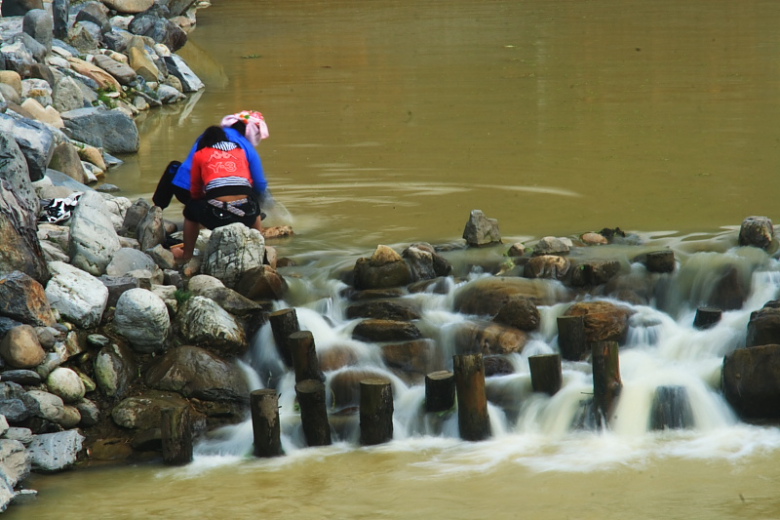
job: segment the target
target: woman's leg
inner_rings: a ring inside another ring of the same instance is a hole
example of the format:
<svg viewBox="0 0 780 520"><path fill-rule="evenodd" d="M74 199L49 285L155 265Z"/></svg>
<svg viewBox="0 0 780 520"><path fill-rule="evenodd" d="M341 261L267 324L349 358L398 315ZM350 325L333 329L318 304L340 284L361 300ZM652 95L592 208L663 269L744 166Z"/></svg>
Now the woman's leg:
<svg viewBox="0 0 780 520"><path fill-rule="evenodd" d="M183 230L183 247L173 250L174 256L177 260L184 262L189 261L193 256L196 243L200 229L200 223L185 218Z"/></svg>

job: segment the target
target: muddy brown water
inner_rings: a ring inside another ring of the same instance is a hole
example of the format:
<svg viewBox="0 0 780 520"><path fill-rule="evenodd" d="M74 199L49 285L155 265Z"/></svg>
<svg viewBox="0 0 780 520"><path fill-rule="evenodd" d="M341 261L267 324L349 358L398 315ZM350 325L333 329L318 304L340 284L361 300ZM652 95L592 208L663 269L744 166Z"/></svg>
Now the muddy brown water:
<svg viewBox="0 0 780 520"><path fill-rule="evenodd" d="M150 195L166 162L183 156L202 129L240 108L263 111L272 136L259 147L272 191L299 235L281 247L283 254L311 251L370 251L378 244L457 241L472 208L498 219L506 241L552 235L573 235L607 226L680 237L713 234L754 214L775 218L780 180L780 6L774 1L679 0L373 1L296 1L217 0L198 16L198 26L182 54L209 87L187 104L158 110L140 119L142 150L105 179L120 186L127 196ZM472 444L432 439L399 439L390 446L365 449L347 445L299 452L271 461L203 457L190 467L174 469L148 465L33 477L30 485L41 492L36 504L7 511L8 518L112 518L335 518L766 519L779 517L780 450L774 429L734 429L676 439L657 437L570 436L556 442L523 434ZM166 213L175 219L181 209L173 206Z"/></svg>

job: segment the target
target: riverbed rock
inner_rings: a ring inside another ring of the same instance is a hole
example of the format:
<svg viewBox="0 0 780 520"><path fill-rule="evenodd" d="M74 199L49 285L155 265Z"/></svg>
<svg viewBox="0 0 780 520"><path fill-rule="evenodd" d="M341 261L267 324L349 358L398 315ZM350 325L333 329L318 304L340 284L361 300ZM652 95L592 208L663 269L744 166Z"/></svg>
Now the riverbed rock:
<svg viewBox="0 0 780 520"><path fill-rule="evenodd" d="M180 308L175 320L176 327L184 343L192 345L197 345L222 355L244 355L248 349L248 342L245 331L239 324L236 319L212 300L199 296L192 296Z"/></svg>
<svg viewBox="0 0 780 520"><path fill-rule="evenodd" d="M427 339L418 339L410 341L390 344L381 346L382 359L389 368L397 370L402 377L411 382L420 382L425 375L440 368L436 362L434 341Z"/></svg>
<svg viewBox="0 0 780 520"><path fill-rule="evenodd" d="M539 328L541 321L541 317L538 309L531 299L521 296L510 298L500 309L492 321L527 331L533 331Z"/></svg>
<svg viewBox="0 0 780 520"><path fill-rule="evenodd" d="M501 243L501 235L499 229L499 225L496 219L486 217L481 210L472 210L470 216L463 233L463 237L468 245L472 247L476 247L494 244Z"/></svg>
<svg viewBox="0 0 780 520"><path fill-rule="evenodd" d="M758 216L752 216L746 218L741 225L738 240L740 246L748 246L757 247L765 250L769 249L774 239L774 229L772 221L768 217Z"/></svg>
<svg viewBox="0 0 780 520"><path fill-rule="evenodd" d="M182 92L186 94L196 92L205 88L205 85L186 63L186 62L177 55L172 55L165 58L165 62L168 68L170 74L178 78L182 86Z"/></svg>
<svg viewBox="0 0 780 520"><path fill-rule="evenodd" d="M578 287L595 286L605 284L620 273L621 269L621 265L620 261L613 259L593 259L586 261L579 261L573 262L568 283L572 286Z"/></svg>
<svg viewBox="0 0 780 520"><path fill-rule="evenodd" d="M13 136L27 163L29 180L33 182L40 180L45 174L56 144L53 132L43 123L29 119L16 119L6 114L0 114L0 132Z"/></svg>
<svg viewBox="0 0 780 520"><path fill-rule="evenodd" d="M460 313L487 316L495 316L503 306L516 296L527 297L536 305L549 305L563 301L567 301L571 298L570 291L558 285L551 284L549 281L540 279L533 280L524 278L508 277L483 277L465 284L456 291L454 297L454 310Z"/></svg>
<svg viewBox="0 0 780 520"><path fill-rule="evenodd" d="M284 277L279 274L278 271L269 265L261 265L249 269L242 273L240 278L235 287L238 292L249 300L279 300L283 298L288 289L288 285Z"/></svg>
<svg viewBox="0 0 780 520"><path fill-rule="evenodd" d="M547 236L539 240L533 248L533 256L544 255L560 255L569 253L573 245L571 239L564 237L559 237Z"/></svg>
<svg viewBox="0 0 780 520"><path fill-rule="evenodd" d="M353 328L352 338L360 341L377 342L408 341L421 339L422 335L419 329L414 324L407 321L403 321L383 319L364 319Z"/></svg>
<svg viewBox="0 0 780 520"><path fill-rule="evenodd" d="M78 430L68 430L60 432L36 435L29 449L32 471L42 473L54 473L69 469L74 466L82 449L85 438Z"/></svg>
<svg viewBox="0 0 780 520"><path fill-rule="evenodd" d="M470 354L481 353L485 355L501 355L521 352L528 341L528 334L516 328L498 323L485 321L469 321L458 325L455 329L454 337L455 349L458 354Z"/></svg>
<svg viewBox="0 0 780 520"><path fill-rule="evenodd" d="M160 390L177 392L185 397L211 401L226 401L247 402L250 390L246 379L242 371L236 364L225 361L212 352L193 346L182 346L170 350L150 367L145 376L145 381L148 386Z"/></svg>
<svg viewBox="0 0 780 520"><path fill-rule="evenodd" d="M203 273L213 276L221 280L227 287L235 288L244 273L251 269L263 266L264 250L264 239L261 233L240 223L234 223L213 230L206 249L201 269Z"/></svg>
<svg viewBox="0 0 780 520"><path fill-rule="evenodd" d="M58 311L62 317L83 328L88 329L99 324L106 306L108 295L108 290L102 282L85 271L64 262L53 262L49 264L53 276L46 286L46 295L52 308Z"/></svg>
<svg viewBox="0 0 780 520"><path fill-rule="evenodd" d="M30 276L20 271L14 271L8 274L0 276L0 316L4 316L26 324L37 326L50 326L56 323L56 318L48 301L44 286Z"/></svg>
<svg viewBox="0 0 780 520"><path fill-rule="evenodd" d="M346 315L348 319L362 318L370 318L384 320L407 321L415 320L421 318L421 312L417 303L411 301L398 299L360 301L349 305L346 310Z"/></svg>
<svg viewBox="0 0 780 520"><path fill-rule="evenodd" d="M46 383L50 392L62 398L65 403L75 403L81 400L85 396L86 390L84 383L77 373L70 368L62 367L58 367L51 372L47 378Z"/></svg>
<svg viewBox="0 0 780 520"><path fill-rule="evenodd" d="M406 285L413 281L411 268L397 252L385 245L379 245L370 258L361 257L356 262L354 268L354 284L356 289L378 289L396 287Z"/></svg>
<svg viewBox="0 0 780 520"><path fill-rule="evenodd" d="M780 344L780 307L777 301L767 302L764 307L751 313L747 327L746 343L746 347L751 347L772 344Z"/></svg>
<svg viewBox="0 0 780 520"><path fill-rule="evenodd" d="M737 349L724 357L722 376L723 393L729 403L740 416L750 419L775 419L780 417L780 344L768 344Z"/></svg>
<svg viewBox="0 0 780 520"><path fill-rule="evenodd" d="M584 320L586 340L590 342L607 341L616 341L620 343L625 341L628 331L628 321L633 311L629 308L606 301L577 302L567 309L563 316L583 316Z"/></svg>
<svg viewBox="0 0 780 520"><path fill-rule="evenodd" d="M127 429L144 430L160 426L162 410L166 408L188 407L188 402L179 395L154 391L149 391L142 395L125 399L112 409L111 416L114 422L119 426Z"/></svg>
<svg viewBox="0 0 780 520"><path fill-rule="evenodd" d="M106 268L106 276L119 278L130 275L135 272L142 271L148 272L149 277L153 283L161 284L163 280L163 272L151 256L144 252L137 249L127 247L123 247L117 251Z"/></svg>
<svg viewBox="0 0 780 520"><path fill-rule="evenodd" d="M568 258L557 255L538 255L530 258L524 267L523 275L527 278L541 278L564 281L571 275L571 262Z"/></svg>
<svg viewBox="0 0 780 520"><path fill-rule="evenodd" d="M138 129L132 118L120 110L116 109L108 110L100 108L80 108L60 114L65 124L65 133L71 138L94 146L103 148L107 152L113 154L121 154L136 153L139 148L139 136Z"/></svg>
<svg viewBox="0 0 780 520"><path fill-rule="evenodd" d="M114 398L122 398L126 396L137 375L137 363L134 355L130 348L116 343L104 347L98 352L94 362L94 378L98 387L104 395Z"/></svg>
<svg viewBox="0 0 780 520"><path fill-rule="evenodd" d="M0 355L5 362L11 367L21 369L34 368L43 362L45 358L45 353L39 342L37 334L34 328L29 325L21 325L12 329L4 336L0 342Z"/></svg>
<svg viewBox="0 0 780 520"><path fill-rule="evenodd" d="M23 16L28 12L34 9L44 9L43 0L3 0L2 4L0 4L2 7L1 13L3 17Z"/></svg>
<svg viewBox="0 0 780 520"><path fill-rule="evenodd" d="M117 251L121 248L121 244L113 224L110 211L103 199L97 192L88 191L83 193L74 211L70 221L71 239L68 253L72 259L73 265L95 276L105 275L105 269Z"/></svg>
<svg viewBox="0 0 780 520"><path fill-rule="evenodd" d="M442 276L448 276L452 270L452 266L444 257L437 253L432 245L428 243L415 243L406 248L403 252L402 256L408 264L411 270L413 280L417 281L433 279Z"/></svg>
<svg viewBox="0 0 780 520"><path fill-rule="evenodd" d="M45 9L35 9L27 12L23 18L22 28L24 32L28 34L45 47L50 53L52 44L53 30L53 18Z"/></svg>
<svg viewBox="0 0 780 520"><path fill-rule="evenodd" d="M117 303L114 315L114 324L118 333L125 337L136 352L149 353L164 350L171 327L171 322L166 305L161 298L150 291L138 288L129 290L122 294Z"/></svg>

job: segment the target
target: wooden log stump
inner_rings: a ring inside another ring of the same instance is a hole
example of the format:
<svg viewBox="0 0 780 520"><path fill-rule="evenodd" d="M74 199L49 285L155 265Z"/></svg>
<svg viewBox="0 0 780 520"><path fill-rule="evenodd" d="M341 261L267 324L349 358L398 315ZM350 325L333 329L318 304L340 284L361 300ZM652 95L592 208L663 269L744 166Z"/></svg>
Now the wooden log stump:
<svg viewBox="0 0 780 520"><path fill-rule="evenodd" d="M561 356L557 354L534 355L528 358L531 374L532 387L534 392L542 392L552 396L560 390L562 383L562 373Z"/></svg>
<svg viewBox="0 0 780 520"><path fill-rule="evenodd" d="M449 410L453 408L455 404L455 381L453 372L447 371L437 371L426 374L425 383L425 412L441 412Z"/></svg>
<svg viewBox="0 0 780 520"><path fill-rule="evenodd" d="M287 344L292 360L296 382L312 379L323 381L325 380L324 374L320 370L313 336L310 331L300 331L289 334Z"/></svg>
<svg viewBox="0 0 780 520"><path fill-rule="evenodd" d="M694 418L688 395L687 389L683 386L660 386L656 390L651 408L650 428L653 430L680 429L688 428L694 426Z"/></svg>
<svg viewBox="0 0 780 520"><path fill-rule="evenodd" d="M391 382L383 378L369 378L360 381L360 444L365 445L375 445L389 442L393 437L393 425L392 421L394 408Z"/></svg>
<svg viewBox="0 0 780 520"><path fill-rule="evenodd" d="M617 341L602 341L592 343L592 363L594 394L594 403L596 411L607 423L611 416L622 388L619 366L619 347Z"/></svg>
<svg viewBox="0 0 780 520"><path fill-rule="evenodd" d="M191 418L188 407L180 407L164 408L161 412L161 430L163 463L175 466L189 464L193 459L193 440Z"/></svg>
<svg viewBox="0 0 780 520"><path fill-rule="evenodd" d="M283 455L281 443L281 432L278 402L279 395L276 390L262 389L250 392L250 405L253 429L254 449L254 455L258 457L271 457Z"/></svg>
<svg viewBox="0 0 780 520"><path fill-rule="evenodd" d="M453 355L454 374L458 407L458 421L461 439L475 441L483 440L491 435L491 430L488 412L485 385L485 374L482 354Z"/></svg>
<svg viewBox="0 0 780 520"><path fill-rule="evenodd" d="M296 394L300 409L302 428L308 446L325 446L331 444L331 434L327 411L326 398L326 391L324 383L315 379L308 379L300 382L295 385Z"/></svg>
<svg viewBox="0 0 780 520"><path fill-rule="evenodd" d="M295 309L289 308L273 312L269 316L269 321L271 325L273 335L279 355L286 365L291 368L293 364L292 358L288 346L288 339L291 334L300 331L299 323Z"/></svg>
<svg viewBox="0 0 780 520"><path fill-rule="evenodd" d="M722 316L722 310L711 308L698 308L695 317L693 324L694 328L699 329L707 329L712 327L719 322Z"/></svg>
<svg viewBox="0 0 780 520"><path fill-rule="evenodd" d="M584 359L589 352L588 345L586 339L584 316L562 316L557 318L559 351L563 359L571 361L580 361Z"/></svg>

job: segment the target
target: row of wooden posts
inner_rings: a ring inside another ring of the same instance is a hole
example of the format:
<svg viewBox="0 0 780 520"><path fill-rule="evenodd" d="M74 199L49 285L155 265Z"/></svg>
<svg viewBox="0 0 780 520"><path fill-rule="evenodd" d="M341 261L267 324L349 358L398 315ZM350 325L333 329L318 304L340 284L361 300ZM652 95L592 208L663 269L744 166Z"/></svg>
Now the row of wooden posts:
<svg viewBox="0 0 780 520"><path fill-rule="evenodd" d="M593 373L593 410L596 422L608 420L622 388L619 367L619 349L616 341L587 342L583 316L566 316L557 318L559 353L530 356L529 361L533 391L554 395L562 386L562 359L578 361L590 355ZM323 446L331 444L331 430L328 420L325 379L319 367L312 332L300 331L295 309L285 309L271 314L269 319L279 354L286 364L295 371L295 389L304 436L308 446ZM483 440L491 435L486 393L483 359L481 354L453 355L453 371L435 371L425 377L425 412L432 413L454 410L457 402L458 423L461 439L472 441ZM360 381L360 444L375 445L390 441L393 437L393 394L390 379L373 377ZM250 393L250 405L254 437L254 454L259 457L275 457L283 454L277 389L261 389ZM173 465L186 464L192 460L192 435L189 415L186 408L162 410L162 428L163 462ZM708 326L715 321L708 312Z"/></svg>

